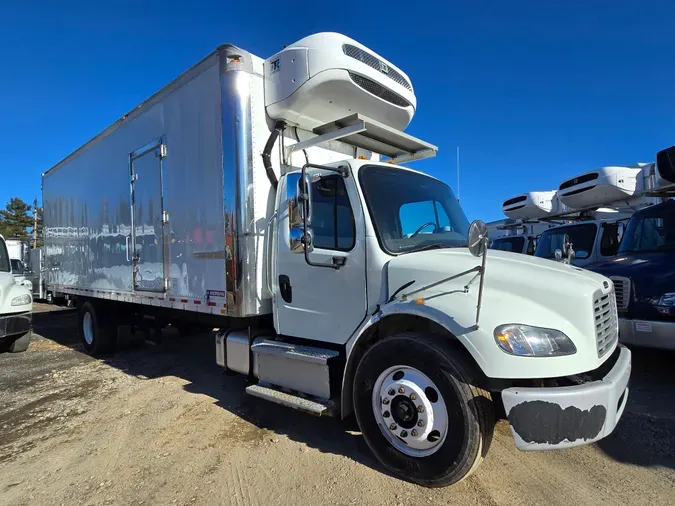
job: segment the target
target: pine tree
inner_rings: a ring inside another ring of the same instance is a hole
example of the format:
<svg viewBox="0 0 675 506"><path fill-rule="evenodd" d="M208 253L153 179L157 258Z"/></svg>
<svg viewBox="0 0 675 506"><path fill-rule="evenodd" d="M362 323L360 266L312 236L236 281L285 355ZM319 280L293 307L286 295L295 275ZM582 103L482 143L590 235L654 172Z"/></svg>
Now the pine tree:
<svg viewBox="0 0 675 506"><path fill-rule="evenodd" d="M28 229L33 227L33 218L28 214L32 207L27 204L21 199L17 197L12 197L4 210L0 210L0 233L6 238L14 238L26 240L30 239Z"/></svg>

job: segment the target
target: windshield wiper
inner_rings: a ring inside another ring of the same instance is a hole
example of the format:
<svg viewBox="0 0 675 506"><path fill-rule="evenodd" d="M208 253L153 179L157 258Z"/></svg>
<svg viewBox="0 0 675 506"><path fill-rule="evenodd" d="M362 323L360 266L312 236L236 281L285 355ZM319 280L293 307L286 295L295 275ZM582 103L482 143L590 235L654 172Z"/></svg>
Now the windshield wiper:
<svg viewBox="0 0 675 506"><path fill-rule="evenodd" d="M442 243L434 243L432 244L431 244L407 251L406 253L414 252L418 252L436 249L442 249L456 247L458 246L453 246Z"/></svg>

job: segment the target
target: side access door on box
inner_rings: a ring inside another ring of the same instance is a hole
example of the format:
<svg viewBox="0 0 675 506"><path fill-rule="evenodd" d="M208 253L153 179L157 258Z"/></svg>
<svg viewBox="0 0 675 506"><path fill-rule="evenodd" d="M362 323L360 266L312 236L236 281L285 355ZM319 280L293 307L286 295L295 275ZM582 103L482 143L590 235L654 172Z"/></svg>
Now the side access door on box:
<svg viewBox="0 0 675 506"><path fill-rule="evenodd" d="M164 208L163 195L163 159L166 155L166 147L162 138L131 152L129 160L131 183L132 232L130 237L131 245L132 280L134 291L165 292L168 288L168 276L166 258L166 244L164 230L169 217Z"/></svg>

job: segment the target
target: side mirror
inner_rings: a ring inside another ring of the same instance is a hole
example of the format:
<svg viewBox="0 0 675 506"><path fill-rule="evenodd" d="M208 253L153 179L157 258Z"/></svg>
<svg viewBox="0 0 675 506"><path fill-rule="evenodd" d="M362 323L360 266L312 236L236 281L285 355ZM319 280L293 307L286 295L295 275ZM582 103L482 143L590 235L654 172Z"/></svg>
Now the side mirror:
<svg viewBox="0 0 675 506"><path fill-rule="evenodd" d="M286 183L289 212L289 232L290 248L292 252L299 253L303 253L307 246L311 252L312 238L312 232L310 228L312 204L311 197L311 185L310 176L306 174L303 180L300 173L288 174Z"/></svg>
<svg viewBox="0 0 675 506"><path fill-rule="evenodd" d="M470 224L467 242L468 248L470 252L473 256L479 257L483 255L487 247L488 230L486 224L480 220L475 220Z"/></svg>
<svg viewBox="0 0 675 506"><path fill-rule="evenodd" d="M562 253L566 256L567 256L571 247L571 243L568 234L564 234L563 238L563 242Z"/></svg>

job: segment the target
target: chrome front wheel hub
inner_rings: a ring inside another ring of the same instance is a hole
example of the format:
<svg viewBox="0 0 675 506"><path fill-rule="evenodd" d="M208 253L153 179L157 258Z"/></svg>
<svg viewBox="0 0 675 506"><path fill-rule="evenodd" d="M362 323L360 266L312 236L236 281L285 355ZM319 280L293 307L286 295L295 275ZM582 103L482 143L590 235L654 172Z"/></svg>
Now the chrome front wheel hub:
<svg viewBox="0 0 675 506"><path fill-rule="evenodd" d="M386 439L398 450L407 455L418 457L428 456L436 452L444 442L448 432L448 415L446 406L438 388L428 376L413 367L405 366L395 366L387 369L380 374L375 384L372 396L372 406L376 421Z"/></svg>

